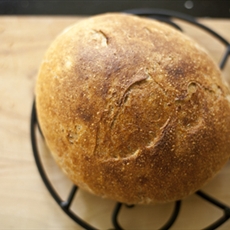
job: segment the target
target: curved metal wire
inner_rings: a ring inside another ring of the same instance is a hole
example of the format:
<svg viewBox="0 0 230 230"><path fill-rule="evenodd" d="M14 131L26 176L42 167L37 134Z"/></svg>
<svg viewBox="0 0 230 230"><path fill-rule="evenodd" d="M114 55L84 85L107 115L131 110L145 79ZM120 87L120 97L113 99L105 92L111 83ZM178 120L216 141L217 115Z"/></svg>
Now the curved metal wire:
<svg viewBox="0 0 230 230"><path fill-rule="evenodd" d="M205 228L203 229L206 230L211 230L216 229L222 225L224 223L230 218L230 207L221 202L214 198L208 195L201 191L199 191L195 193L205 200L211 203L217 207L221 209L222 209L223 213L223 216L222 216L217 220Z"/></svg>
<svg viewBox="0 0 230 230"><path fill-rule="evenodd" d="M194 18L188 15L177 12L172 11L168 10L156 9L130 9L132 10L127 10L123 12L126 13L137 15L140 16L155 17L154 18L158 16L162 17L171 18L176 18L190 23L197 26L198 27L213 35L213 36L227 46L229 45L229 42L213 30L206 26L200 23Z"/></svg>
<svg viewBox="0 0 230 230"><path fill-rule="evenodd" d="M123 204L118 202L116 205L112 215L112 220L113 226L114 226L116 230L123 230L123 229L119 223L118 220L118 215L120 212L122 205Z"/></svg>
<svg viewBox="0 0 230 230"><path fill-rule="evenodd" d="M175 206L172 214L168 221L159 229L162 230L166 230L170 229L172 225L173 225L176 220L178 216L180 211L181 205L182 202L180 200L175 202Z"/></svg>
<svg viewBox="0 0 230 230"><path fill-rule="evenodd" d="M166 223L161 227L160 226L159 230L167 230L173 225L177 218L178 217L181 205L181 201L176 201L175 204L174 209L170 217ZM120 224L118 220L118 215L120 214L121 210L123 204L121 203L117 203L114 210L112 217L112 222L116 230L123 230L123 229Z"/></svg>
<svg viewBox="0 0 230 230"><path fill-rule="evenodd" d="M78 190L77 186L73 185L70 191L69 195L66 200L62 200L52 185L50 181L47 176L39 155L36 138L36 125L40 132L42 136L43 136L38 123L36 114L35 101L33 103L31 116L30 127L31 140L32 148L36 164L39 172L44 183L51 195L66 214L79 225L88 230L96 230L96 228L92 226L83 220L74 213L70 208L76 194ZM166 22L175 28L181 31L181 28L173 22L169 20L172 18L176 18L190 23L204 30L224 44L226 46L226 50L219 65L220 69L224 68L230 55L230 46L229 42L222 37L211 29L203 25L198 22L192 17L179 13L165 10L151 9L134 9L125 11L125 13L136 14L134 15L144 16ZM196 192L196 194L203 199L219 208L223 210L223 215L217 220L205 228L205 230L213 230L217 228L227 221L230 217L230 207L201 191ZM182 201L175 202L175 206L170 218L159 230L165 230L170 229L176 220L179 214ZM112 222L115 229L119 230L123 230L123 229L118 220L118 217L121 211L123 204L118 202L115 206L112 215Z"/></svg>

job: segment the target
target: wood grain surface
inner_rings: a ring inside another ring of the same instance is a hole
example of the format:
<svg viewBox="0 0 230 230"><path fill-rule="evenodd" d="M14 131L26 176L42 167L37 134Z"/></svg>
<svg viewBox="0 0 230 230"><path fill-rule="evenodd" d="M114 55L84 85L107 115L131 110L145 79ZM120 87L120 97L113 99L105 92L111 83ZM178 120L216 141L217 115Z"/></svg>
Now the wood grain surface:
<svg viewBox="0 0 230 230"><path fill-rule="evenodd" d="M53 39L66 27L84 18L80 17L7 17L1 16L0 22L0 148L0 229L82 229L63 213L48 192L41 179L35 164L30 143L30 116L34 92L36 77L43 55ZM120 223L126 229L158 229L168 218L173 208L174 203L160 205L140 206L130 209L124 207L119 218ZM222 215L222 211L212 206L194 194L184 200L180 215L172 229L202 229ZM71 209L99 229L109 229L113 228L110 220L111 212L115 204L113 201L105 200L94 196L80 190L77 194ZM64 199L71 188L71 184L60 171L49 154L42 140L38 138L43 161L47 171L56 188ZM228 163L218 175L202 189L230 206L230 163ZM188 24L177 20L187 34L195 39L208 50L215 60L219 63L226 47L208 35ZM202 19L201 22L221 34L226 40L230 41L230 20L224 20ZM230 82L230 59L222 75ZM230 229L230 220L218 229Z"/></svg>

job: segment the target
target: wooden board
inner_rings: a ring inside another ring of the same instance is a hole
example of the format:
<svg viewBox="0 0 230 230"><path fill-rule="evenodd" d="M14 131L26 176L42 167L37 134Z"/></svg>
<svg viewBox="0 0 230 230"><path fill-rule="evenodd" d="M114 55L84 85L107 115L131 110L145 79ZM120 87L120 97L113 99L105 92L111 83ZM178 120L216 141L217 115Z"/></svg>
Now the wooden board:
<svg viewBox="0 0 230 230"><path fill-rule="evenodd" d="M42 181L35 165L30 142L29 127L31 108L33 99L36 76L44 53L53 39L66 27L82 19L78 17L0 17L0 135L0 229L82 229L63 213L47 191ZM173 208L173 204L151 206L142 206L131 209L123 208L120 219L121 224L128 229L156 229L161 226L168 217ZM173 229L201 229L218 218L223 213L198 197L193 195L185 199L180 216ZM115 202L100 199L80 190L74 202L72 209L85 219L100 229L111 229L110 214ZM230 205L230 179L230 164L227 164L214 180L205 186L204 190ZM191 26L180 22L187 33L207 48L215 60L219 62L224 51L223 45ZM42 145L44 161L55 185L61 192L64 198L72 185L59 171L46 149ZM208 25L230 41L230 20L222 20L202 19L202 23ZM229 59L223 75L230 83L230 63ZM221 229L230 229L230 220L220 228Z"/></svg>

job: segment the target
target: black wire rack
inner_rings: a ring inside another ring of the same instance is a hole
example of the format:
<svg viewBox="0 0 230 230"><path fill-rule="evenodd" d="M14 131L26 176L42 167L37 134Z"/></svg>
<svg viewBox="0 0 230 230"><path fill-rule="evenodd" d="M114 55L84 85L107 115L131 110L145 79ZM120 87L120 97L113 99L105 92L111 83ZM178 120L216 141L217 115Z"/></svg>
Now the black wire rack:
<svg viewBox="0 0 230 230"><path fill-rule="evenodd" d="M78 186L73 185L68 195L67 199L63 200L60 195L55 189L52 182L49 179L41 159L41 154L38 149L37 135L43 136L39 126L36 114L35 100L34 100L32 108L30 127L31 140L32 148L36 164L39 172L44 183L51 195L63 211L74 221L83 228L89 230L96 230L97 228L88 223L79 217L75 212L70 209L72 203L78 190ZM208 27L198 22L195 18L176 12L169 11L156 9L131 9L124 12L140 16L156 19L165 22L179 30L182 31L181 27L172 20L175 19L184 21L197 27L209 34L223 44L225 48L224 54L222 55L219 66L222 71L225 67L228 59L230 55L230 43L225 39L217 33ZM230 206L207 194L202 191L198 191L194 194L196 195L218 208L222 211L222 216L217 220L202 229L209 230L216 229L226 222L230 217ZM123 206L130 208L134 208L135 206L130 206L117 202L113 210L111 210L111 222L115 230L122 230L123 228L119 222L119 216L121 212ZM170 217L162 227L158 228L162 230L170 229L179 217L182 201L176 201L172 213ZM37 128L40 132L36 132Z"/></svg>

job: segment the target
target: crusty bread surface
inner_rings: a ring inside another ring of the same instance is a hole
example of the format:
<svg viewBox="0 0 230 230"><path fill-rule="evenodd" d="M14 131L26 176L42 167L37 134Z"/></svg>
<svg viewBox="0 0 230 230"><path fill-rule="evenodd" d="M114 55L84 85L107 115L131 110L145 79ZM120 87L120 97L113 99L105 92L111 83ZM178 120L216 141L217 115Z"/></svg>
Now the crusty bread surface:
<svg viewBox="0 0 230 230"><path fill-rule="evenodd" d="M204 49L185 35L169 26L154 20L118 13L109 13L88 18L70 27L57 37L46 53L41 65L36 85L36 106L39 123L47 144L57 163L72 181L81 188L99 196L108 198L128 204L140 204L170 202L181 199L198 190L218 172L228 160L230 155L230 116L229 89L223 80L219 69Z"/></svg>

